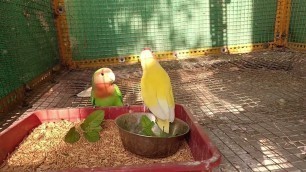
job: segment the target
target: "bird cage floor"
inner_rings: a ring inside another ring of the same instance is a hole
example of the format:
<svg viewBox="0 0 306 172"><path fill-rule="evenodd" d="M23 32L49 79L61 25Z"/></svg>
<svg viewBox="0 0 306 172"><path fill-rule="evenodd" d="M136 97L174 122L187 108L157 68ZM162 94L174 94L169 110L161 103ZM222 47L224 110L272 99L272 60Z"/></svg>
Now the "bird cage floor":
<svg viewBox="0 0 306 172"><path fill-rule="evenodd" d="M205 129L211 139L223 154L221 165L219 167L219 171L306 171L306 62L306 54L284 50L282 51L270 51L236 55L216 55L184 60L166 61L160 62L171 78L176 103L184 104L192 111L193 115ZM76 94L89 87L94 69L82 70L64 70L51 81L43 84L39 88L28 93L26 100L29 107L19 107L8 114L0 114L0 131L6 128L26 114L39 109L77 107L91 106L88 98L78 98ZM124 66L119 64L115 66L110 66L116 75L116 83L122 91L124 102L130 105L137 105L142 104L139 84L142 73L140 64Z"/></svg>

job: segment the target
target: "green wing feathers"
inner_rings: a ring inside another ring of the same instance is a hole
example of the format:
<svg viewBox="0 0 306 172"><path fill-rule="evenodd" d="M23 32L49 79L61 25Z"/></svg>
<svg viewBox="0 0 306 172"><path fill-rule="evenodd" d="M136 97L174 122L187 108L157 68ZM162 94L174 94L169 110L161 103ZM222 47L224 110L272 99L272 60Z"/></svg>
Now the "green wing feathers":
<svg viewBox="0 0 306 172"><path fill-rule="evenodd" d="M122 94L119 88L116 84L114 84L116 96L117 95L119 99L118 105L119 104L123 105L123 99Z"/></svg>

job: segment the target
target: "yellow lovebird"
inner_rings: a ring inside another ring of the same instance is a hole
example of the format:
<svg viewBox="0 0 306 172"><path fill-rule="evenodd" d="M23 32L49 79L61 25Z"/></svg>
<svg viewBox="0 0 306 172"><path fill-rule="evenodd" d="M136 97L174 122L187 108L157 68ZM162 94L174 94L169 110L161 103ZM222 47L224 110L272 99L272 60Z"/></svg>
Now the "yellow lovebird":
<svg viewBox="0 0 306 172"><path fill-rule="evenodd" d="M164 131L165 133L169 133L169 128L170 122L173 122L175 117L174 109L175 105L174 100L171 83L170 79L167 73L162 67L159 63L154 57L151 50L149 48L145 48L141 53L140 58L143 74L141 80L141 95L145 105L146 105L156 118L156 122L160 129Z"/></svg>

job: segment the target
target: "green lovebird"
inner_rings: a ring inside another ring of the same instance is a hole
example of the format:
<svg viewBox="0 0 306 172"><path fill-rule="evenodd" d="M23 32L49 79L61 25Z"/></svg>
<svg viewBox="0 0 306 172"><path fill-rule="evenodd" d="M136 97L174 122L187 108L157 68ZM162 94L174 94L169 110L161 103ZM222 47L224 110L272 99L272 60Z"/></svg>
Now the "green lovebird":
<svg viewBox="0 0 306 172"><path fill-rule="evenodd" d="M91 99L91 103L95 106L101 107L110 106L123 106L123 103L122 94L119 88L116 84L114 84L115 79L115 75L111 69L107 68L100 68L93 74L92 81Z"/></svg>

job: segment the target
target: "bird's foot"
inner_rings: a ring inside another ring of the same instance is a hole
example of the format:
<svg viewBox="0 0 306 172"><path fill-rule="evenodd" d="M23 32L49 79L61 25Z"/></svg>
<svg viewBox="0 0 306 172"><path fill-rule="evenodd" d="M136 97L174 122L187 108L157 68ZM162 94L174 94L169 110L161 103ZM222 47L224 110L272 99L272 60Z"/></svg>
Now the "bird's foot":
<svg viewBox="0 0 306 172"><path fill-rule="evenodd" d="M143 112L150 112L149 108L148 107L144 105L143 108Z"/></svg>
<svg viewBox="0 0 306 172"><path fill-rule="evenodd" d="M146 108L147 109L145 105L143 107L143 112L146 112Z"/></svg>
<svg viewBox="0 0 306 172"><path fill-rule="evenodd" d="M130 105L127 103L126 105L125 103L125 107L128 109L129 113L130 113L134 112L130 109Z"/></svg>

